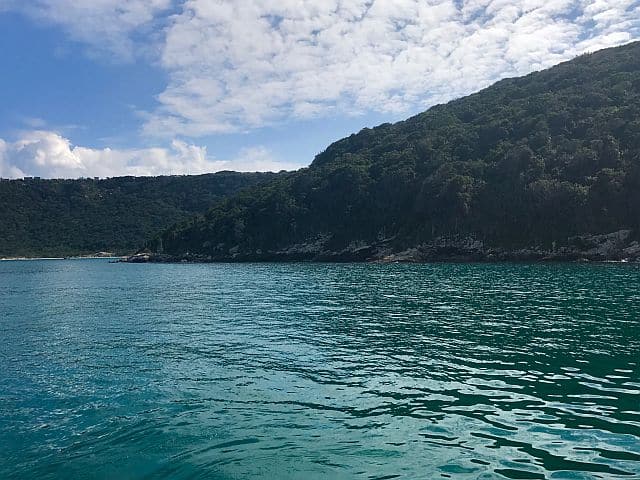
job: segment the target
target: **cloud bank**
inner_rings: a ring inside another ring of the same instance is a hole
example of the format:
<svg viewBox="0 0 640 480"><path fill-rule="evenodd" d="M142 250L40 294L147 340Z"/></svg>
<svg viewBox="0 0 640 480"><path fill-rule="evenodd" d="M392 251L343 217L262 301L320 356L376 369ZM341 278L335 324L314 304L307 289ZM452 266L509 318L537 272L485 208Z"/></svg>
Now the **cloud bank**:
<svg viewBox="0 0 640 480"><path fill-rule="evenodd" d="M63 137L56 132L37 130L23 133L17 141L11 143L0 138L0 178L21 178L25 176L39 176L45 178L109 177L127 175L141 176L195 174L207 173L232 169L238 171L274 171L297 168L300 166L277 162L266 149L259 147L243 149L236 158L221 160L209 158L205 147L188 144L182 141L174 140L169 148L119 149L96 149L72 145L69 139Z"/></svg>
<svg viewBox="0 0 640 480"><path fill-rule="evenodd" d="M414 111L478 90L501 78L520 75L558 63L582 53L625 43L640 37L640 0L106 0L0 0L0 9L18 10L38 20L60 26L71 38L88 46L90 53L108 54L122 61L130 61L144 54L168 73L170 83L158 97L158 108L143 114L143 131L147 136L192 137L249 130L278 122L335 115L354 115L370 112L397 114Z"/></svg>
<svg viewBox="0 0 640 480"><path fill-rule="evenodd" d="M397 114L420 109L475 91L499 79L542 69L585 52L628 42L640 33L640 1L634 0L226 0L186 0L178 14L170 18L162 45L160 63L169 74L170 83L158 99L160 106L148 116L143 130L148 134L196 136L249 129L292 119L374 112Z"/></svg>

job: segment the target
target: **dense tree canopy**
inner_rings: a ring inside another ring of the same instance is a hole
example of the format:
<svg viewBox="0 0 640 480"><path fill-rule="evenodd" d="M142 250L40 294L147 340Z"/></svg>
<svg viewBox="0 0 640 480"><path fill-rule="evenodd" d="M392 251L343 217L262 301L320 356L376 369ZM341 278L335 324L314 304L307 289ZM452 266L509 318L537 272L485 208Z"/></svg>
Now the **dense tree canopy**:
<svg viewBox="0 0 640 480"><path fill-rule="evenodd" d="M562 244L572 234L609 232L623 228L638 229L640 221L640 42L579 57L547 70L516 79L506 79L478 93L428 110L403 122L370 128L334 143L316 157L311 166L244 191L215 205L207 214L178 223L148 244L152 249L178 255L188 252L223 259L234 254L258 256L321 240L336 249L355 243L368 243L387 239L397 250L445 236L470 235L489 244L505 246Z"/></svg>
<svg viewBox="0 0 640 480"><path fill-rule="evenodd" d="M35 180L0 180L0 256L64 256L108 251L120 254L135 251L146 239L183 218L206 211L213 203L244 188L272 178L273 174L221 172L216 174L196 176L137 177L124 177L101 180Z"/></svg>

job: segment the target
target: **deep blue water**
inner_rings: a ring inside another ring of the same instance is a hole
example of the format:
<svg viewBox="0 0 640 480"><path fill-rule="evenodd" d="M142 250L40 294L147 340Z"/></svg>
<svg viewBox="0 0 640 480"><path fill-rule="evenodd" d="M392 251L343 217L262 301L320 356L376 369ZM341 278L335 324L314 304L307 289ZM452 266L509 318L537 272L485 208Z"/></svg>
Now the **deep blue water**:
<svg viewBox="0 0 640 480"><path fill-rule="evenodd" d="M625 265L377 265L285 264L143 265L111 264L104 260L0 262L0 478L33 479L177 479L454 478L458 479L547 478L553 479L640 478L640 267Z"/></svg>

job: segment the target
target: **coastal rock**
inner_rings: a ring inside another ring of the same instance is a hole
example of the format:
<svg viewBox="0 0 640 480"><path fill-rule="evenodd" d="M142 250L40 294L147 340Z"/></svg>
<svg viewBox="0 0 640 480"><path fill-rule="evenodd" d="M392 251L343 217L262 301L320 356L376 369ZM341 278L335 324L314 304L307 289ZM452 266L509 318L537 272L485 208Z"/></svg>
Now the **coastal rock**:
<svg viewBox="0 0 640 480"><path fill-rule="evenodd" d="M124 261L127 263L147 263L151 261L152 259L152 254L146 253L140 253L127 257Z"/></svg>
<svg viewBox="0 0 640 480"><path fill-rule="evenodd" d="M634 241L627 246L623 251L623 258L630 261L636 261L640 260L640 244L638 241Z"/></svg>
<svg viewBox="0 0 640 480"><path fill-rule="evenodd" d="M315 238L307 242L295 244L280 252L280 254L297 256L302 255L307 255L311 256L315 255L319 255L327 252L327 244L330 240L330 236L326 234L319 235Z"/></svg>
<svg viewBox="0 0 640 480"><path fill-rule="evenodd" d="M110 258L115 256L114 253L110 252L102 251L101 252L97 252L92 255L92 257L99 258Z"/></svg>
<svg viewBox="0 0 640 480"><path fill-rule="evenodd" d="M592 260L621 260L635 253L633 248L626 253L624 251L630 248L632 233L630 230L620 230L609 234L587 235L577 236L569 239L569 246L566 252L572 252L582 257Z"/></svg>
<svg viewBox="0 0 640 480"><path fill-rule="evenodd" d="M385 240L371 243L361 240L352 241L342 249L331 247L333 240L329 235L320 235L306 242L298 243L278 251L245 250L237 244L225 251L228 253L212 256L187 253L175 256L147 251L140 252L126 259L127 263L143 263L152 262L159 263L246 262L258 261L292 262L301 261L407 263L450 262L492 262L515 261L519 262L554 261L640 261L640 244L631 230L620 230L613 233L576 236L565 240L561 246L554 244L551 248L535 245L519 248L508 248L488 245L472 236L461 236L439 237L430 242L404 248Z"/></svg>
<svg viewBox="0 0 640 480"><path fill-rule="evenodd" d="M401 252L388 254L379 259L379 262L384 263L416 263L420 261L421 256L419 252L418 248L411 248Z"/></svg>

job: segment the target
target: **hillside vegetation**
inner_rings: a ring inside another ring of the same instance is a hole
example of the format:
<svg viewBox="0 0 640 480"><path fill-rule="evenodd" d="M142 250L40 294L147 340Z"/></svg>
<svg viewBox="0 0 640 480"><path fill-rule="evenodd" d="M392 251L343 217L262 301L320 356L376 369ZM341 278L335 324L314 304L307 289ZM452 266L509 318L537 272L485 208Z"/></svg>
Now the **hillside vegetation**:
<svg viewBox="0 0 640 480"><path fill-rule="evenodd" d="M106 251L121 254L134 252L148 238L182 219L205 211L217 201L242 189L273 178L274 174L223 172L197 176L125 177L96 180L85 179L77 180L0 180L0 257L17 256L68 256Z"/></svg>
<svg viewBox="0 0 640 480"><path fill-rule="evenodd" d="M640 42L579 57L547 70L519 78L503 80L478 93L433 108L403 122L366 129L334 143L316 157L311 166L244 191L215 205L205 214L177 224L146 244L154 252L203 260L326 259L353 259L374 258L423 245L472 243L483 248L519 249L534 248L552 251L571 242L571 236L614 232L623 229L637 231L640 221Z"/></svg>

